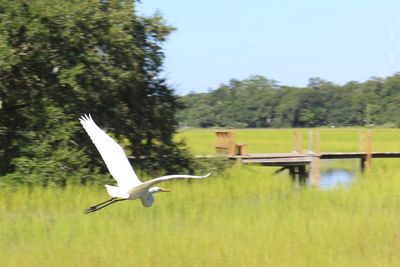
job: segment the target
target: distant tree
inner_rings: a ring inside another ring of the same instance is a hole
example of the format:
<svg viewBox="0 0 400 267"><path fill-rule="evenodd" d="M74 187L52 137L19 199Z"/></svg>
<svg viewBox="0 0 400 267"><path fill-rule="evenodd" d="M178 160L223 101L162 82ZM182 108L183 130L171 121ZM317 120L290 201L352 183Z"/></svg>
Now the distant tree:
<svg viewBox="0 0 400 267"><path fill-rule="evenodd" d="M207 93L199 94L192 94L180 98L187 108L179 114L179 118L185 120L185 125L201 127L223 126L228 127L297 127L340 126L354 126L373 125L400 126L400 73L386 78L372 78L364 83L350 82L342 86L336 85L320 78L310 78L307 88L279 86L277 82L261 76L253 76L244 80L231 80L228 85L223 85L218 88Z"/></svg>
<svg viewBox="0 0 400 267"><path fill-rule="evenodd" d="M331 85L332 83L319 77L311 77L313 78L309 78L307 87L311 88L315 87L319 87L325 85Z"/></svg>

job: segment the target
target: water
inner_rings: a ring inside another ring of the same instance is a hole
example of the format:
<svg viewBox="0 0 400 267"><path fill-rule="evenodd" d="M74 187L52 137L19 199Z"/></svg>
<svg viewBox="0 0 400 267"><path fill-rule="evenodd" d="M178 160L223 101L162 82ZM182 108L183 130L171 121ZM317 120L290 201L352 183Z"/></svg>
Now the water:
<svg viewBox="0 0 400 267"><path fill-rule="evenodd" d="M333 169L329 169L322 171L321 170L319 181L319 188L324 189L334 189L338 187L346 187L350 186L353 182L356 172L354 171L350 171L346 169L342 169L332 168ZM307 182L306 181L307 186L312 186L311 183L310 177L308 177Z"/></svg>
<svg viewBox="0 0 400 267"><path fill-rule="evenodd" d="M320 188L325 189L330 189L335 188L339 186L346 187L352 184L354 176L354 173L351 172L347 170L341 169L330 169L325 171L321 172L320 177Z"/></svg>

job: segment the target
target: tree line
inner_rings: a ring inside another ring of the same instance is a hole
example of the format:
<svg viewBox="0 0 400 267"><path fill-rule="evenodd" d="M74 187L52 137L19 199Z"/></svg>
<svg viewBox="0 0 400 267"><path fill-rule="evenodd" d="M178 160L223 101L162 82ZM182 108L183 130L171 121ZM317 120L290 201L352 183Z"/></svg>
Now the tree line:
<svg viewBox="0 0 400 267"><path fill-rule="evenodd" d="M235 128L258 127L314 127L333 126L337 127L344 126L373 126L400 127L400 72L394 75L386 78L372 78L365 82L358 82L352 81L342 85L338 85L320 78L310 78L307 87L303 88L279 85L279 83L262 76L253 76L244 80L232 80L227 84L223 84L217 88L206 93L191 93L179 99L186 108L178 113L178 117L182 127L231 127Z"/></svg>

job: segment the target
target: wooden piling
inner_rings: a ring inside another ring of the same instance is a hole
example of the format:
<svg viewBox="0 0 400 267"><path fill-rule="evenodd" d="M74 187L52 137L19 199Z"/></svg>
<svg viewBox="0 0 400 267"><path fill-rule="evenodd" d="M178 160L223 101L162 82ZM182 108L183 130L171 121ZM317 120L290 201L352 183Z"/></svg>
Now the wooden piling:
<svg viewBox="0 0 400 267"><path fill-rule="evenodd" d="M312 161L311 165L310 176L310 181L312 186L313 186L319 187L320 177L320 135L319 131L316 131L315 136L315 146L314 150L315 154Z"/></svg>
<svg viewBox="0 0 400 267"><path fill-rule="evenodd" d="M362 132L360 132L359 145L360 152L364 152L366 156L361 157L360 160L360 168L362 172L371 168L372 162L372 133L370 129L367 130Z"/></svg>
<svg viewBox="0 0 400 267"><path fill-rule="evenodd" d="M366 165L367 169L370 169L372 164L372 133L370 129L368 129L366 136Z"/></svg>
<svg viewBox="0 0 400 267"><path fill-rule="evenodd" d="M312 130L311 129L308 133L308 151L313 151L313 138L314 134Z"/></svg>
<svg viewBox="0 0 400 267"><path fill-rule="evenodd" d="M301 184L305 184L306 182L307 174L306 170L306 166L305 165L301 165L296 168L298 168L298 172L299 182Z"/></svg>
<svg viewBox="0 0 400 267"><path fill-rule="evenodd" d="M293 133L294 150L295 151L299 153L302 153L302 132L297 130L294 130Z"/></svg>
<svg viewBox="0 0 400 267"><path fill-rule="evenodd" d="M365 130L359 132L359 151L361 152L365 152L366 150L366 143ZM365 167L366 157L364 156L363 155L360 159L360 168L361 172L363 172L365 171Z"/></svg>

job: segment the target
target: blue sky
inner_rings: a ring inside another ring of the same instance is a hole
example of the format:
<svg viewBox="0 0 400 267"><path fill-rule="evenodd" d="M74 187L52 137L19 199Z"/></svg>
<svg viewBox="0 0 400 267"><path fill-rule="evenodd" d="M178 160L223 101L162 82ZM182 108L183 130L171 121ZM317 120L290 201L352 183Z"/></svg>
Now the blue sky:
<svg viewBox="0 0 400 267"><path fill-rule="evenodd" d="M169 24L177 28L164 45L166 57L163 74L181 96L191 91L202 92L217 88L220 84L229 82L230 79L245 79L252 75L260 75L276 80L282 85L306 86L310 77L319 77L338 84L343 84L350 81L364 81L373 76L387 77L400 69L400 0L337 0L333 1L297 0L264 1L260 0L237 1L219 0L186 1L180 0L143 0L137 7L139 14L146 15L154 14L158 10Z"/></svg>

